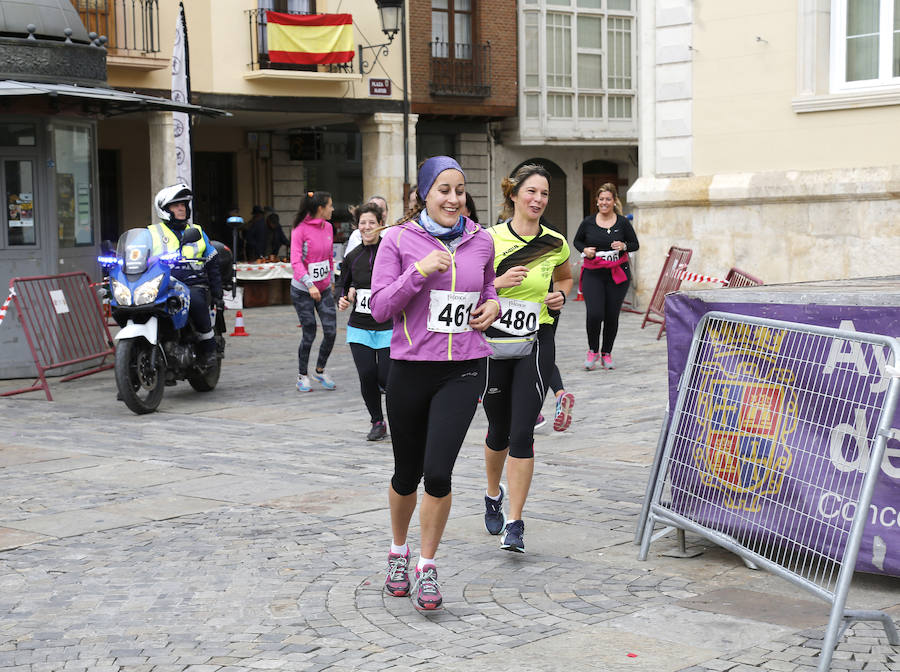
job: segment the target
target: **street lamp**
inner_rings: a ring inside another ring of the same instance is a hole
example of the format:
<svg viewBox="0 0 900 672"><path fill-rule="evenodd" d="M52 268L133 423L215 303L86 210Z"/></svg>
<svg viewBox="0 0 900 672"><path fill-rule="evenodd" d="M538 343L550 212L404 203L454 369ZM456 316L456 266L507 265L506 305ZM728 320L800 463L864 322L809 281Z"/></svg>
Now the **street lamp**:
<svg viewBox="0 0 900 672"><path fill-rule="evenodd" d="M382 32L389 38L386 43L365 46L358 45L360 68L360 73L364 75L372 71L380 56L389 54L389 46L402 27L402 17L404 0L375 0L381 18ZM375 57L371 64L363 59L363 52L368 49L375 52Z"/></svg>

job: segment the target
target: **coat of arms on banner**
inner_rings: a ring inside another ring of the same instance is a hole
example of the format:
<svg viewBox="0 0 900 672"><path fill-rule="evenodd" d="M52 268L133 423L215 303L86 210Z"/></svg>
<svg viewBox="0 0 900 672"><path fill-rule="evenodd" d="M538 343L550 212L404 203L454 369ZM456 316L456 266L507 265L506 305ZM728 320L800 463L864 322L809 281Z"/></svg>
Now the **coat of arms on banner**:
<svg viewBox="0 0 900 672"><path fill-rule="evenodd" d="M701 366L697 399L697 419L702 429L702 439L694 448L693 459L704 485L723 491L725 506L750 512L760 511L762 498L779 493L787 470L792 461L792 452L785 440L797 427L797 403L792 387L794 373L779 365L778 354L784 332L752 325L729 325L711 326L708 335L712 345Z"/></svg>

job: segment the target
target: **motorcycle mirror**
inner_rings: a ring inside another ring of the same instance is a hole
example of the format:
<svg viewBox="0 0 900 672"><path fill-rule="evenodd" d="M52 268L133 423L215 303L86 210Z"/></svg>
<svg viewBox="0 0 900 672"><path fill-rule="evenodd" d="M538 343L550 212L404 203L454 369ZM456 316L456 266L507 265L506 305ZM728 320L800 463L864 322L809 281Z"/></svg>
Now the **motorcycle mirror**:
<svg viewBox="0 0 900 672"><path fill-rule="evenodd" d="M116 245L112 241L107 239L102 241L100 247L101 254L105 256L114 255L116 251Z"/></svg>
<svg viewBox="0 0 900 672"><path fill-rule="evenodd" d="M202 237L202 235L199 229L193 227L189 227L184 233L181 240L182 245L190 244L198 242Z"/></svg>

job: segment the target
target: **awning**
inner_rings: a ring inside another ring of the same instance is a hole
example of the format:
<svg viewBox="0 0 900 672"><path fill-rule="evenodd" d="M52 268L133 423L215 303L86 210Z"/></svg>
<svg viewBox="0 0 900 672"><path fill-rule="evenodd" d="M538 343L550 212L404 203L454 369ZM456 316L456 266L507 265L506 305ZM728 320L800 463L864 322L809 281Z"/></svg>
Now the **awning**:
<svg viewBox="0 0 900 672"><path fill-rule="evenodd" d="M213 117L232 116L229 112L219 109L190 104L142 94L125 92L118 89L32 82L24 82L13 80L0 80L0 96L46 96L52 98L59 98L95 101L103 105L106 114L118 114L147 111L162 111L183 112L191 114L201 114Z"/></svg>

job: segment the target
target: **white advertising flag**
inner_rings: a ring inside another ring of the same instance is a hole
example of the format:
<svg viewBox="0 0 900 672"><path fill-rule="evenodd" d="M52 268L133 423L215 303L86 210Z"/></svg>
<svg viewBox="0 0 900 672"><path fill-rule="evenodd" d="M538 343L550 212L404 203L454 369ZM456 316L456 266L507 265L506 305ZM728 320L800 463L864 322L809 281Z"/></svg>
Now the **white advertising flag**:
<svg viewBox="0 0 900 672"><path fill-rule="evenodd" d="M175 40L172 61L172 100L178 102L189 102L189 85L187 36L183 3L179 3ZM191 144L189 118L188 114L180 112L173 112L173 119L176 161L176 171L177 181L192 187L191 172Z"/></svg>

